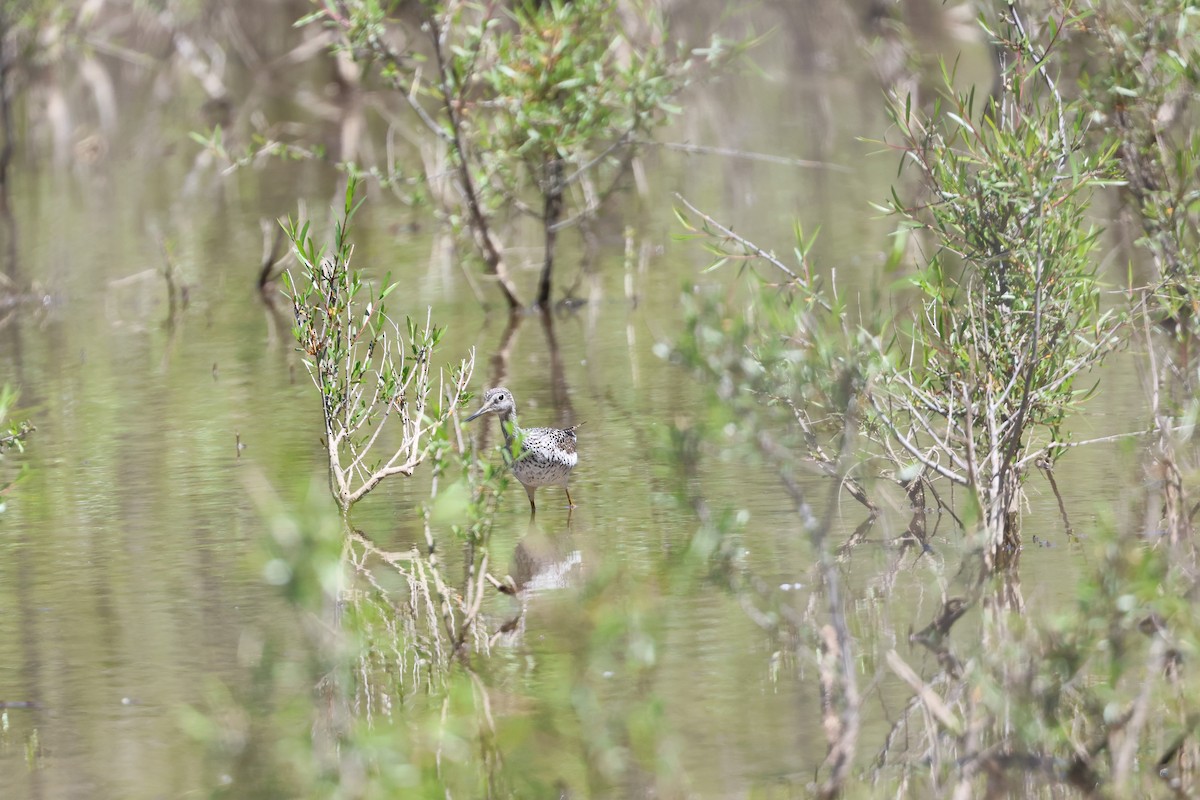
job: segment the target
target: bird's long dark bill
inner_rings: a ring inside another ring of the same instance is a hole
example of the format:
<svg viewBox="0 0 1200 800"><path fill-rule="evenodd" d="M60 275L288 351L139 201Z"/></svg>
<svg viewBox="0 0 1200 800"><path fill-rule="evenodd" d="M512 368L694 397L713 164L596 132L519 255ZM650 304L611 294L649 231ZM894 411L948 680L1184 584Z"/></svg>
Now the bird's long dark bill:
<svg viewBox="0 0 1200 800"><path fill-rule="evenodd" d="M485 413L489 410L487 406L485 406L470 416L466 418L465 422L469 422L474 420L479 417Z"/></svg>

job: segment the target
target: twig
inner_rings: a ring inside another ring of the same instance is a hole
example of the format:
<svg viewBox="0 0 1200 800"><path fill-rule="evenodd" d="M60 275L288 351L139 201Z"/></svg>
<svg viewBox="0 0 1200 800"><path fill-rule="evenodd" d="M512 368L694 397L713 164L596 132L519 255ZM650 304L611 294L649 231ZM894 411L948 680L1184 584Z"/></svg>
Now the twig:
<svg viewBox="0 0 1200 800"><path fill-rule="evenodd" d="M931 687L923 681L920 677L900 656L895 649L890 649L886 655L887 663L894 673L914 689L924 706L939 722L948 731L956 736L961 735L963 728L962 722Z"/></svg>
<svg viewBox="0 0 1200 800"><path fill-rule="evenodd" d="M771 253L763 249L756 244L734 232L694 206L679 193L675 193L675 197L686 207L723 236L739 244L751 255L763 259L786 275L794 282L810 290L807 281L800 276ZM827 311L831 310L829 304L814 294L810 294L814 301Z"/></svg>
<svg viewBox="0 0 1200 800"><path fill-rule="evenodd" d="M872 396L870 401L886 427L906 451L924 466L934 471L955 483L962 485L968 485L967 478L943 466L922 451L909 437L904 435L883 406L876 397Z"/></svg>
<svg viewBox="0 0 1200 800"><path fill-rule="evenodd" d="M450 68L445 59L443 32L435 18L431 17L428 22L440 84L440 89L450 129L450 134L459 186L466 204L471 230L483 256L488 274L495 276L508 305L513 310L522 306L486 216L483 211L469 166L460 117L453 100L452 79Z"/></svg>
<svg viewBox="0 0 1200 800"><path fill-rule="evenodd" d="M657 142L650 140L638 140L639 145L657 146L665 149L694 154L712 155L736 158L795 167L825 169L842 173L853 174L853 169L838 164L738 150L730 148L708 146L671 142Z"/></svg>
<svg viewBox="0 0 1200 800"><path fill-rule="evenodd" d="M1047 460L1040 460L1035 463L1046 476L1057 501L1061 516L1064 523L1067 535L1071 539L1075 539L1075 534L1069 518L1063 497L1057 485L1053 472L1053 463Z"/></svg>
<svg viewBox="0 0 1200 800"><path fill-rule="evenodd" d="M1008 6L1014 25L1022 38L1022 44L1034 58L1037 70L1054 96L1056 113L1062 151L1057 169L1062 170L1069 161L1070 153L1070 146L1068 142L1065 123L1065 115L1063 99L1054 81L1046 67L1046 62L1049 50L1039 54L1034 46L1018 13L1015 0L1009 0ZM1063 20L1059 20L1055 29L1061 31L1063 26Z"/></svg>
<svg viewBox="0 0 1200 800"><path fill-rule="evenodd" d="M1165 645L1161 637L1155 637L1147 658L1145 679L1130 711L1127 723L1121 727L1121 743L1113 754L1112 785L1120 790L1126 783L1132 768L1134 757L1139 747L1141 730L1150 716L1151 694L1157 682L1150 677L1161 673L1165 665L1164 660Z"/></svg>
<svg viewBox="0 0 1200 800"><path fill-rule="evenodd" d="M1043 446L1036 451L1018 461L1015 466L1019 469L1023 468L1045 456L1053 449L1067 449L1114 442L1130 438L1147 436L1157 432L1153 430L1143 430L1126 432L1074 442L1051 442ZM1195 427L1191 425L1180 425L1163 428L1162 433L1177 433L1191 430Z"/></svg>
<svg viewBox="0 0 1200 800"><path fill-rule="evenodd" d="M22 422L18 428L13 432L8 434L0 435L0 452L15 444L22 441L32 432L36 430L34 426L27 422Z"/></svg>

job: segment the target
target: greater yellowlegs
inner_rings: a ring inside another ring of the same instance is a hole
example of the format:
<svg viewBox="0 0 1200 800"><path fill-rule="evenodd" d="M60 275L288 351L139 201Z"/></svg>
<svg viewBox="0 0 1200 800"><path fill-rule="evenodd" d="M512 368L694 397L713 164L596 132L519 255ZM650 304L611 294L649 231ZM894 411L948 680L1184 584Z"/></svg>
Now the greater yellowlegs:
<svg viewBox="0 0 1200 800"><path fill-rule="evenodd" d="M498 387L486 391L482 407L468 418L467 423L487 413L498 414L505 441L505 457L514 475L526 490L531 506L531 511L536 512L535 489L544 486L561 486L566 493L569 508L575 508L567 486L571 471L578 461L576 431L577 426L565 429L543 427L524 429L518 427L514 397L506 388Z"/></svg>

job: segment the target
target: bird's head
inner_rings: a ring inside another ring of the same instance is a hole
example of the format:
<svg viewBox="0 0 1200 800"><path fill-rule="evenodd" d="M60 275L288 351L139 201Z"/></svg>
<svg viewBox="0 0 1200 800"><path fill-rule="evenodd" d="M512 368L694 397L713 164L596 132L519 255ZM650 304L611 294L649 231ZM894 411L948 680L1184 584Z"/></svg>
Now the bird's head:
<svg viewBox="0 0 1200 800"><path fill-rule="evenodd" d="M486 391L483 398L483 403L479 410L465 420L469 422L485 414L492 413L503 415L515 415L515 402L511 393L506 388L498 387Z"/></svg>

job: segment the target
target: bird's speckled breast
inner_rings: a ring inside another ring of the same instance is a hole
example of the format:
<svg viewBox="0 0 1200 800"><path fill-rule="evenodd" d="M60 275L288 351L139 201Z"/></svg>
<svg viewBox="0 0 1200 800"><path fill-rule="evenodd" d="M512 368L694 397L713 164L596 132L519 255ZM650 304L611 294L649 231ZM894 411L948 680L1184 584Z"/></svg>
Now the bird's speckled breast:
<svg viewBox="0 0 1200 800"><path fill-rule="evenodd" d="M572 468L578 463L575 431L547 428L534 428L522 431L522 451L512 466L514 474L520 482L528 486L566 486Z"/></svg>

